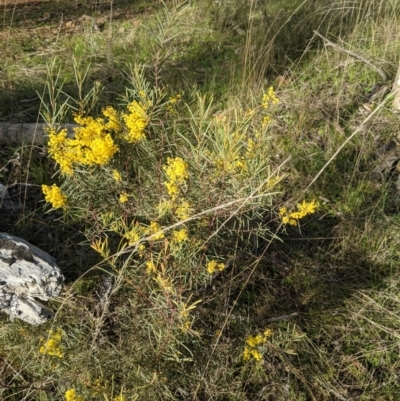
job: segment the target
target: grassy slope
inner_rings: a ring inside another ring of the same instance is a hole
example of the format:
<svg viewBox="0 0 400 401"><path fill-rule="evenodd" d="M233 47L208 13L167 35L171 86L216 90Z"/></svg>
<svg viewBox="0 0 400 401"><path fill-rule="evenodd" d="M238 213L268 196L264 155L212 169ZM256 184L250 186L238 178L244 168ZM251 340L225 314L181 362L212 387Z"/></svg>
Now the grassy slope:
<svg viewBox="0 0 400 401"><path fill-rule="evenodd" d="M395 168L376 178L373 173L380 162L376 150L392 142L397 146L398 119L387 105L349 142L304 195L304 190L347 137L362 124L365 116L358 111L364 95L379 78L369 67L312 39L312 28L364 54L394 76L400 40L396 31L394 3L365 0L351 3L300 5L275 1L267 8L253 1L243 6L219 6L214 2L198 2L155 19L163 10L161 3L121 2L110 19L109 7L87 2L84 9L59 2L25 9L5 10L0 34L1 72L0 119L4 121L36 121L41 101L20 102L42 92L57 70L49 74L42 60L43 53L61 67L65 92L75 99L80 98L73 71L72 56L79 60L82 70L90 63L89 73L83 89L86 93L96 80L106 87L93 111L117 101L125 86L130 63L142 64L151 81L174 92L198 90L213 95L220 110L249 103L280 76L280 105L274 117L273 166L292 156L281 172L288 173L275 207L294 204L300 199L318 197L322 208L303 223L300 230L289 228L277 232L283 242L274 241L255 255L244 255L228 276L219 280L216 290L206 293L198 310L196 328L205 338L192 338L183 344L193 354L191 363L173 354L168 364L152 359L133 344L147 341L144 326L163 322L146 322L134 295L136 288L127 285L116 295L111 331L96 342L90 334L99 327L91 313L96 303L97 276L75 280L98 260L82 245L81 227L48 220L38 207L21 214L18 224L6 228L13 234L20 234L56 255L68 278L68 290L63 302L67 305L57 321L68 334L69 359L62 364L47 359L37 353L43 329L28 327L20 322L8 323L5 318L1 330L2 399L61 399L66 388L79 387L87 399L97 377L98 393L92 399L106 399L124 389L128 399L144 399L255 400L395 400L400 396L398 351L399 304L398 291L398 194L394 183L398 176ZM38 185L48 181L50 168L39 155L32 159L29 147L15 149L1 148L1 166L11 159L15 150L21 153L22 166L0 174L8 184L16 179ZM240 359L246 334L269 327L275 332L266 346L263 365L243 364ZM292 319L269 323L268 317L298 313ZM47 26L41 27L34 23L42 14ZM77 23L83 13L96 18ZM70 30L65 25L68 19L74 22ZM58 239L48 242L48 233ZM136 282L133 273L126 282ZM45 91L44 100L50 102L50 96ZM158 32L156 40L149 27ZM279 230L269 220L271 230Z"/></svg>

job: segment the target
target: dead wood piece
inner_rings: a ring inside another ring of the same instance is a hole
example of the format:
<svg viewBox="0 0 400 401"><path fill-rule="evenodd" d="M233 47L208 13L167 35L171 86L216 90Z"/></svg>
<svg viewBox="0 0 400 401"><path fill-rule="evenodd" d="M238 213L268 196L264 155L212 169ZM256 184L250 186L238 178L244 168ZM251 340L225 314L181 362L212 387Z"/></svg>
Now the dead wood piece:
<svg viewBox="0 0 400 401"><path fill-rule="evenodd" d="M275 317L272 317L264 320L264 322L270 323L274 322L278 322L279 321L291 319L291 318L296 317L299 315L297 312L295 312L287 315L283 315Z"/></svg>
<svg viewBox="0 0 400 401"><path fill-rule="evenodd" d="M349 55L363 62L369 66L377 72L381 77L383 82L387 82L388 78L387 74L379 67L374 64L368 59L364 56L360 54L350 50L345 49L341 46L332 42L316 31L314 31L315 34L324 40L325 44L334 48L341 52ZM400 61L399 64L396 76L392 86L391 95L393 100L392 102L392 106L396 111L400 111ZM380 91L378 97L382 92L384 96L387 90L387 86L383 84L381 93Z"/></svg>
<svg viewBox="0 0 400 401"><path fill-rule="evenodd" d="M387 74L379 67L373 63L367 58L363 55L353 51L349 50L346 49L339 45L335 43L334 43L316 31L313 31L315 34L324 40L325 44L334 48L341 52L361 61L370 67L378 73L381 77L383 82L386 82L388 79Z"/></svg>
<svg viewBox="0 0 400 401"><path fill-rule="evenodd" d="M0 310L6 313L12 317L20 319L33 325L38 325L47 322L54 314L40 303L37 299L47 301L58 296L62 289L64 278L54 259L47 253L26 241L18 237L10 235L6 233L0 233Z"/></svg>
<svg viewBox="0 0 400 401"><path fill-rule="evenodd" d="M45 123L0 123L0 144L21 144L21 143L37 145L46 145L48 138L48 125ZM68 132L68 136L72 137L74 133L73 129L79 126L76 124L63 124L61 128L67 128Z"/></svg>
<svg viewBox="0 0 400 401"><path fill-rule="evenodd" d="M399 65L395 80L394 81L392 89L393 100L392 105L395 110L400 111L400 62Z"/></svg>

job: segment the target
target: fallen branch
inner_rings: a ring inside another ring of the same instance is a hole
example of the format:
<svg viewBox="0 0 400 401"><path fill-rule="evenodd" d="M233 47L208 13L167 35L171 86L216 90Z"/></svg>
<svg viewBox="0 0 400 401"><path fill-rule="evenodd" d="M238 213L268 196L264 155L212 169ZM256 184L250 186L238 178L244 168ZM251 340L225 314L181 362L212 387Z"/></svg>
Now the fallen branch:
<svg viewBox="0 0 400 401"><path fill-rule="evenodd" d="M263 320L263 322L268 323L276 322L278 321L287 320L298 316L299 314L296 312L286 315L283 315L275 317L268 318Z"/></svg>
<svg viewBox="0 0 400 401"><path fill-rule="evenodd" d="M350 50L345 49L341 46L332 42L316 31L313 31L315 34L324 40L325 44L330 46L345 54L349 55L363 62L377 72L381 77L383 82L387 82L388 78L387 74L379 67L377 66L364 56L360 54ZM400 111L400 61L399 64L395 80L394 80L391 92L391 95L393 99L392 106L395 110Z"/></svg>
<svg viewBox="0 0 400 401"><path fill-rule="evenodd" d="M392 92L393 98L392 107L398 111L400 111L400 61L399 63L398 70L392 88Z"/></svg>
<svg viewBox="0 0 400 401"><path fill-rule="evenodd" d="M334 43L316 31L312 31L318 36L324 40L325 44L334 48L341 52L357 59L369 66L381 76L383 82L386 82L388 79L387 75L381 68L377 66L368 59L365 56L353 51L349 50L346 49L339 45Z"/></svg>
<svg viewBox="0 0 400 401"><path fill-rule="evenodd" d="M48 138L48 131L47 133L48 125L45 123L0 123L0 144L20 144L22 143L32 145L46 145ZM63 124L62 127L68 129L68 135L73 136L73 129L79 126L76 124Z"/></svg>

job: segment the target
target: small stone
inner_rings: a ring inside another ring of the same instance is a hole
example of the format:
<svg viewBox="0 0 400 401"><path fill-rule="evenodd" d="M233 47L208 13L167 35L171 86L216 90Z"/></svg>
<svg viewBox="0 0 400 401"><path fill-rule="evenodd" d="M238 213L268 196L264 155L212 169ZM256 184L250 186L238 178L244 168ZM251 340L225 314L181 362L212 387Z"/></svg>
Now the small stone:
<svg viewBox="0 0 400 401"><path fill-rule="evenodd" d="M64 278L54 259L47 253L26 241L18 237L12 236L6 233L0 233L0 310L6 313L11 317L20 319L33 325L38 325L46 322L53 316L53 312L40 303L37 299L47 301L58 296L62 289Z"/></svg>

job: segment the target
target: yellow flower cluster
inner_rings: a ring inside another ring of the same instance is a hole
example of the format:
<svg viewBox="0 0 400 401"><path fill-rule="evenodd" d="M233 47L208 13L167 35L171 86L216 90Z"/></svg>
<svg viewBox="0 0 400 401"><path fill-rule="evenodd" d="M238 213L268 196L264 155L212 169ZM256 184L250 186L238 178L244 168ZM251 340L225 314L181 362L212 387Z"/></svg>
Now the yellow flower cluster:
<svg viewBox="0 0 400 401"><path fill-rule="evenodd" d="M140 239L141 235L135 230L129 230L131 231L127 231L124 235L124 238L128 240L129 245L132 245L136 243Z"/></svg>
<svg viewBox="0 0 400 401"><path fill-rule="evenodd" d="M277 104L280 102L279 101L278 97L277 97L273 87L271 87L273 86L269 87L267 92L263 95L262 102L262 107L265 111L266 110L270 107L271 104ZM271 122L271 118L269 115L265 115L262 120L260 125L264 128Z"/></svg>
<svg viewBox="0 0 400 401"><path fill-rule="evenodd" d="M75 116L74 121L81 126L74 129L75 134L73 138L68 138L67 130L63 129L58 132L53 129L49 129L49 138L48 145L49 153L59 165L62 173L68 175L72 175L74 164L78 163L89 166L96 165L103 165L107 164L118 150L118 148L111 135L114 134L117 138L121 138L130 143L136 143L145 137L144 131L147 125L146 107L135 101L127 105L129 113L122 113L122 118L126 126L125 130L121 124L119 113L113 108L109 106L102 110L103 118L99 118L85 117L81 115ZM118 172L113 175L116 181L122 180Z"/></svg>
<svg viewBox="0 0 400 401"><path fill-rule="evenodd" d="M175 94L177 95L170 96L168 100L169 100L168 104L167 105L167 109L170 113L174 113L175 112L175 108L178 103L179 103L181 99L181 95L179 94Z"/></svg>
<svg viewBox="0 0 400 401"><path fill-rule="evenodd" d="M141 257L143 257L144 253L145 253L146 247L144 244L140 244L138 248L138 255Z"/></svg>
<svg viewBox="0 0 400 401"><path fill-rule="evenodd" d="M277 175L277 176L269 178L267 182L267 187L272 187L279 183L285 176L283 175Z"/></svg>
<svg viewBox="0 0 400 401"><path fill-rule="evenodd" d="M273 86L269 87L267 92L263 95L262 102L262 106L265 110L268 109L271 104L277 104L280 102L279 101L278 97L277 97L273 87L271 87Z"/></svg>
<svg viewBox="0 0 400 401"><path fill-rule="evenodd" d="M191 316L191 312L193 312L196 308L198 304L202 302L203 301L199 300L191 304L179 301L178 303L177 301L178 317L179 319L181 324L180 328L185 333L189 331L192 324L193 318L193 316Z"/></svg>
<svg viewBox="0 0 400 401"><path fill-rule="evenodd" d="M40 347L39 351L40 353L45 355L56 356L59 358L63 358L63 354L59 346L62 340L62 331L59 329L55 331L51 330L48 332L49 334L48 338L45 343L43 337L41 340L42 344L44 341L44 344Z"/></svg>
<svg viewBox="0 0 400 401"><path fill-rule="evenodd" d="M155 241L156 241L160 240L164 238L164 233L156 221L152 221L148 229L148 235L149 235L153 236L150 238Z"/></svg>
<svg viewBox="0 0 400 401"><path fill-rule="evenodd" d="M120 182L122 179L120 172L118 170L114 169L112 172L112 175L115 181Z"/></svg>
<svg viewBox="0 0 400 401"><path fill-rule="evenodd" d="M289 224L293 226L297 226L300 219L306 216L315 212L319 204L314 200L310 202L306 202L304 199L303 203L297 204L297 211L291 212L284 207L279 209L279 214L282 220L283 224Z"/></svg>
<svg viewBox="0 0 400 401"><path fill-rule="evenodd" d="M183 228L183 229L173 231L172 236L172 242L175 243L180 243L185 241L188 240L188 233L187 229Z"/></svg>
<svg viewBox="0 0 400 401"><path fill-rule="evenodd" d="M141 224L136 222L134 226L129 230L125 231L124 238L128 240L129 245L133 245L140 240L143 236L151 236L150 241L156 241L160 240L164 238L164 232L157 222L151 221L149 226L145 226Z"/></svg>
<svg viewBox="0 0 400 401"><path fill-rule="evenodd" d="M165 172L168 179L165 183L168 193L172 200L176 200L178 195L180 186L184 185L189 176L187 163L183 159L179 157L173 158L167 158L167 165L163 166Z"/></svg>
<svg viewBox="0 0 400 401"><path fill-rule="evenodd" d="M264 116L261 122L262 127L264 128L270 123L272 119L271 117L267 115L268 116Z"/></svg>
<svg viewBox="0 0 400 401"><path fill-rule="evenodd" d="M237 158L231 159L228 157L215 157L214 161L217 169L220 171L230 173L237 173L246 170L246 163L244 159L242 158Z"/></svg>
<svg viewBox="0 0 400 401"><path fill-rule="evenodd" d="M255 140L251 138L249 138L246 143L246 154L245 152L246 159L250 159L254 157L257 153L257 144Z"/></svg>
<svg viewBox="0 0 400 401"><path fill-rule="evenodd" d="M181 322L181 329L183 332L187 332L190 328L191 324L190 313L190 308L188 308L186 303L182 303L182 305L180 305L179 315Z"/></svg>
<svg viewBox="0 0 400 401"><path fill-rule="evenodd" d="M181 157L177 157L173 158L167 158L167 164L162 167L168 179L164 182L171 200L161 202L159 206L160 215L167 213L169 210L173 209L173 213L180 221L188 219L190 216L190 203L182 197L178 201L177 199L180 191L180 187L184 185L189 177L188 168L188 164ZM181 228L183 229L173 231L171 241L173 246L188 240L189 237L187 228Z"/></svg>
<svg viewBox="0 0 400 401"><path fill-rule="evenodd" d="M212 274L217 271L223 271L225 268L226 267L224 263L218 263L217 261L213 260L209 262L206 267L209 274Z"/></svg>
<svg viewBox="0 0 400 401"><path fill-rule="evenodd" d="M110 134L111 127L115 127L115 122L111 122L101 118L84 117L78 115L73 119L81 126L74 129L75 134L73 138L68 138L66 129L62 129L58 134L55 130L50 130L48 146L49 153L59 165L62 173L68 175L73 175L73 164L78 163L89 166L96 165L103 165L107 164L118 150ZM107 116L111 115L111 106L103 111Z"/></svg>
<svg viewBox="0 0 400 401"><path fill-rule="evenodd" d="M253 358L258 362L262 360L262 354L258 348L260 346L264 345L272 334L272 330L266 329L263 334L259 334L255 336L249 336L246 340L246 344L244 348L243 355L243 361L247 361Z"/></svg>
<svg viewBox="0 0 400 401"><path fill-rule="evenodd" d="M113 398L113 401L126 401L126 399L124 395L123 396L122 391L119 395Z"/></svg>
<svg viewBox="0 0 400 401"><path fill-rule="evenodd" d="M124 238L128 240L129 245L132 245L139 241L142 236L146 235L146 227L136 222L133 227L125 232L124 237Z"/></svg>
<svg viewBox="0 0 400 401"><path fill-rule="evenodd" d="M181 157L177 157L173 158L167 158L167 164L162 167L168 179L164 182L171 200L160 202L159 207L159 214L162 215L167 213L172 209L174 214L180 221L188 219L190 216L190 203L182 197L178 201L177 199L180 191L180 187L184 185L189 177L188 168L188 164ZM177 245L189 239L188 229L183 228L181 230L173 230L171 240L171 249L173 253L180 248Z"/></svg>
<svg viewBox="0 0 400 401"><path fill-rule="evenodd" d="M177 94L173 96L170 96L169 98L169 102L173 104L177 104L181 99L181 94Z"/></svg>
<svg viewBox="0 0 400 401"><path fill-rule="evenodd" d="M109 106L102 110L102 113L107 120L105 125L105 129L109 131L112 131L116 133L121 131L122 129L118 112L113 108L113 107Z"/></svg>
<svg viewBox="0 0 400 401"><path fill-rule="evenodd" d="M146 266L148 275L149 274L156 273L157 269L156 266L152 260L145 262Z"/></svg>
<svg viewBox="0 0 400 401"><path fill-rule="evenodd" d="M179 204L176 208L175 213L176 217L180 220L185 220L189 218L190 216L190 208L191 206L189 202L185 200L181 200Z"/></svg>
<svg viewBox="0 0 400 401"><path fill-rule="evenodd" d="M251 140L248 140L245 133L237 131L232 132L232 126L224 118L220 120L215 120L214 134L217 146L208 153L208 158L212 161L215 166L215 177L219 178L227 174L239 174L247 171L248 166L247 162L250 157L248 156L254 157L254 148L255 143Z"/></svg>
<svg viewBox="0 0 400 401"><path fill-rule="evenodd" d="M87 386L90 387L92 397L98 400L103 393L103 395L108 392L108 382L99 377L88 383Z"/></svg>
<svg viewBox="0 0 400 401"><path fill-rule="evenodd" d="M128 194L124 192L120 194L119 199L120 203L126 203L128 200Z"/></svg>
<svg viewBox="0 0 400 401"><path fill-rule="evenodd" d="M128 115L123 112L122 117L128 129L128 131L123 134L123 139L130 143L134 143L138 142L144 138L145 134L144 132L147 125L146 107L142 105L136 101L132 101L127 107L129 111Z"/></svg>
<svg viewBox="0 0 400 401"><path fill-rule="evenodd" d="M67 198L65 194L63 194L61 190L57 185L53 184L52 186L42 185L42 191L45 196L45 201L49 203L51 203L52 207L56 209L59 208L66 208L67 204Z"/></svg>
<svg viewBox="0 0 400 401"><path fill-rule="evenodd" d="M171 211L173 207L173 203L169 200L161 200L158 205L158 217L160 218L166 215Z"/></svg>
<svg viewBox="0 0 400 401"><path fill-rule="evenodd" d="M84 398L81 396L77 394L76 390L72 388L72 389L67 390L65 393L65 400L68 401L84 401Z"/></svg>

